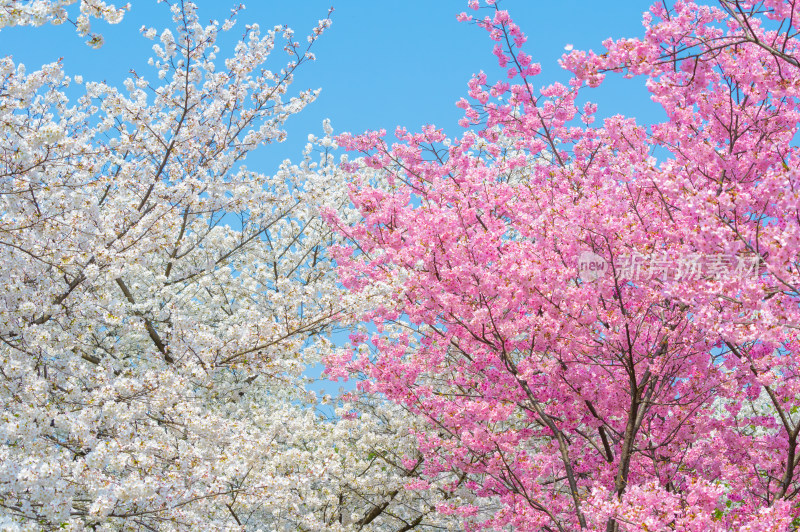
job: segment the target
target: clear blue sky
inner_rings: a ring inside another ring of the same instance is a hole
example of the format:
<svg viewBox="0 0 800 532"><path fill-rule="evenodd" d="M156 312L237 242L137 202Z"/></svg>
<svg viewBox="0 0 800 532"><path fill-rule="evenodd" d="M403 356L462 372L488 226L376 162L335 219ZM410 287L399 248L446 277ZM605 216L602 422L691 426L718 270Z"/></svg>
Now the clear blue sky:
<svg viewBox="0 0 800 532"><path fill-rule="evenodd" d="M285 144L269 146L259 158L271 165L285 158L298 158L308 133L320 134L322 118L330 118L336 132L384 128L391 132L399 124L416 131L422 124L433 123L451 133L460 132L456 122L462 112L453 105L466 91L466 84L473 72L494 70L496 63L487 33L473 25L456 22L456 14L467 9L465 0L305 0L295 1L251 0L239 17L240 24L256 22L266 29L280 23L290 25L302 39L333 4L333 25L315 46L316 60L296 75L295 88L323 88L319 99L287 124L289 139ZM101 50L89 49L68 25L43 28L11 28L0 31L0 51L27 65L28 69L62 57L67 74L81 74L86 79L120 83L132 67L141 75L155 77L146 63L153 43L141 37L138 30L143 24L160 28L171 25L167 6L151 0L129 0L133 6L123 22L113 27L96 21L92 27L105 35L106 43ZM529 37L526 49L543 67L540 84L566 79L557 62L568 42L578 48L602 50L601 42L608 37L630 37L642 35L641 13L649 8L650 1L599 2L592 0L561 0L555 3L538 0L503 0L500 5L509 11ZM618 113L638 117L643 123L661 116L658 108L650 101L641 81L615 80L589 96L600 105L600 117ZM198 0L200 20L224 19L234 2L224 0ZM218 57L227 57L224 47Z"/></svg>

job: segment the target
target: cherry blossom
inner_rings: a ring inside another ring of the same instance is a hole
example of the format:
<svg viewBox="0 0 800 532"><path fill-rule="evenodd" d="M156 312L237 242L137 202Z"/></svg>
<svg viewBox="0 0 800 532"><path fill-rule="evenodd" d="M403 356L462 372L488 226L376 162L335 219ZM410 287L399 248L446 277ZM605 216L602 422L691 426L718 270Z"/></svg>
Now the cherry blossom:
<svg viewBox="0 0 800 532"><path fill-rule="evenodd" d="M47 23L56 24L70 23L75 26L77 33L81 36L89 36L88 45L97 48L103 45L103 35L91 33L91 19L103 20L108 23L115 24L121 21L126 11L130 8L130 4L126 4L118 8L113 4L109 4L103 0L80 0L77 16L73 18L69 6L76 3L76 0L3 0L0 4L0 29L12 26L40 26Z"/></svg>
<svg viewBox="0 0 800 532"><path fill-rule="evenodd" d="M359 218L349 201L329 121L321 137L312 136L298 163L287 158L273 174L247 166L253 150L285 139L284 122L316 99L317 89L293 91L294 72L313 59L312 48L331 23L323 17L301 45L289 28L248 25L227 58L216 44L236 26L235 19L203 26L192 2L171 4L171 28L142 28L143 37L155 40L151 70L136 73L120 87L66 76L58 63L31 70L7 57L0 59L0 163L0 246L2 294L0 301L0 525L3 530L139 530L383 530L414 526L453 529L459 521L434 510L452 500L471 502L470 493L454 499L453 487L465 482L453 473L427 479L424 492L404 488L420 475L420 455L411 432L420 422L401 408L361 392L336 398L312 393L307 368L338 352L330 334L355 323L354 316L384 296L350 296L339 284L326 248L342 240L321 218L323 208L352 223ZM6 25L60 20L63 3L10 3L13 17ZM108 18L113 12L90 10L89 15ZM86 92L70 101L81 81ZM99 10L103 3L83 2L82 6Z"/></svg>
<svg viewBox="0 0 800 532"><path fill-rule="evenodd" d="M798 173L794 139L798 126L798 5L793 1L754 2L723 0L711 7L690 2L656 3L645 17L643 38L606 40L603 54L568 49L561 61L570 81L541 86L540 68L523 49L525 37L508 12L494 2L469 2L476 14L458 16L486 31L505 80L476 73L458 105L464 111L462 135L451 139L433 125L415 133L398 128L390 141L384 132L337 136L340 145L363 156L344 167L351 175L350 197L364 219L353 225L329 208L324 215L348 241L332 248L342 282L354 295L380 290L395 296L362 314L378 328L329 370L335 375L363 375L362 390L382 394L428 422L416 435L424 460L422 480L452 471L465 476L477 502L441 504L440 513L476 517L467 528L538 530L787 530L800 525L798 343L800 316ZM591 91L611 76L644 77L653 100L664 108L666 120L647 126L621 114L597 120ZM705 257L716 269L678 273L663 257ZM605 275L581 278L578 262L585 252L609 265ZM628 262L631 256L646 257L647 275L634 275ZM406 332L395 338L385 333L398 327Z"/></svg>

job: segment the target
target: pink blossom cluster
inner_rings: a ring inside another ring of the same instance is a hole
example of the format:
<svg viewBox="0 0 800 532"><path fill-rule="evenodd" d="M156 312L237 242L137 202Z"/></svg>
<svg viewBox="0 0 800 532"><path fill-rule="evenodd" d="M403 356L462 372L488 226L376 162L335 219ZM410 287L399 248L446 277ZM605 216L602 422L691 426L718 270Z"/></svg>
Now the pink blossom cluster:
<svg viewBox="0 0 800 532"><path fill-rule="evenodd" d="M380 288L395 297L363 315L379 325L374 336L354 338L354 349L329 360L330 376L364 375L361 387L381 394L427 420L427 429L415 431L425 479L449 471L463 480L437 510L468 517L477 528L528 530L790 530L800 526L800 366L798 336L800 325L800 162L793 140L800 123L800 55L794 29L800 25L800 5L794 0L749 1L720 0L716 8L689 1L656 4L644 18L644 37L605 41L605 53L571 50L561 58L570 80L535 89L540 68L524 50L525 36L509 15L492 2L470 1L470 8L491 13L483 18L462 13L459 20L473 21L489 34L498 65L507 71L506 79L492 81L486 73L475 74L461 100L463 135L450 139L432 125L415 134L399 129L392 143L381 133L339 136L340 145L364 156L351 166L351 198L363 217L357 224L327 216L350 243L332 249L343 285L358 295ZM577 256L588 249L612 265L623 257L654 254L756 256L758 276L651 277L634 282L613 271L591 283L578 281ZM667 118L648 127L620 114L598 120L590 91L615 74L644 79L653 100L663 107ZM464 485L486 504L461 503L457 495Z"/></svg>

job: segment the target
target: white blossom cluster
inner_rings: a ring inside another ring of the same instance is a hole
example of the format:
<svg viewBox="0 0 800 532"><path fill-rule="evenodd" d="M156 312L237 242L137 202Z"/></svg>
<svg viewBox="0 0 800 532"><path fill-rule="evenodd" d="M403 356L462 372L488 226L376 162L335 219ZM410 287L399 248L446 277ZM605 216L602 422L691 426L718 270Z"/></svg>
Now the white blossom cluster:
<svg viewBox="0 0 800 532"><path fill-rule="evenodd" d="M286 161L273 176L251 170L243 163L256 147L284 139L283 122L315 99L316 90L288 95L295 70L311 58L309 49L331 21L322 19L302 48L285 28L248 27L230 59L216 62L218 34L233 28L233 21L202 26L191 1L172 4L174 30L143 29L144 36L156 39L153 78L135 75L121 88L87 81L84 96L72 103L65 93L72 80L55 63L30 72L7 57L0 59L0 227L0 407L0 527L4 530L410 530L457 529L457 522L434 512L453 479L442 477L439 488L421 492L403 488L418 472L410 428L421 421L368 395L354 393L348 404L325 396L340 407L333 419L322 416L305 386L304 370L334 348L327 335L367 303L343 294L324 249L338 239L320 218L321 207L336 209L345 221L355 216L331 152L336 146L327 123L324 139L312 138L300 165ZM1 4L2 26L58 21L67 2L11 2ZM122 12L100 2L82 0L80 13L112 21ZM270 71L266 63L276 49L289 57L286 66Z"/></svg>
<svg viewBox="0 0 800 532"><path fill-rule="evenodd" d="M102 35L91 33L91 19L103 20L111 24L119 23L129 8L129 3L119 8L102 0L80 0L78 14L73 19L68 8L78 0L0 0L0 29L13 26L40 26L47 23L60 24L67 22L72 23L80 36L89 36L88 44L96 48L101 47L104 41Z"/></svg>

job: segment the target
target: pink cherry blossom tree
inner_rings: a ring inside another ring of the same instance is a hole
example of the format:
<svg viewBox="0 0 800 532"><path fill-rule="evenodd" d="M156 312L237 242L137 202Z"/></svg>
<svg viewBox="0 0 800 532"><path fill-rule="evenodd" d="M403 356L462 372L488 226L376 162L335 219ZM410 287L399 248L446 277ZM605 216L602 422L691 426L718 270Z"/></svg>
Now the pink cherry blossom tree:
<svg viewBox="0 0 800 532"><path fill-rule="evenodd" d="M395 297L363 314L377 325L377 334L358 337L361 347L328 360L331 376L366 375L361 388L382 394L427 419L427 427L417 432L423 475L458 474L485 504L442 502L439 512L470 517L475 527L529 530L786 530L800 525L800 448L800 370L798 366L800 211L797 150L792 144L798 127L800 6L794 0L757 2L722 0L714 8L692 2L657 3L645 17L643 38L604 41L605 53L572 51L561 58L570 80L535 89L540 68L524 50L525 34L493 0L483 7L471 0L477 15L460 14L488 32L506 78L494 81L482 72L470 80L468 97L461 99L463 135L452 139L431 125L414 134L399 127L390 143L384 131L338 137L339 144L364 156L344 167L351 173L351 198L364 219L353 225L329 209L326 216L350 242L333 249L343 284L356 294L380 288ZM590 90L614 74L646 78L648 90L666 112L666 120L647 126L620 114L598 121ZM389 340L383 331L405 331Z"/></svg>

